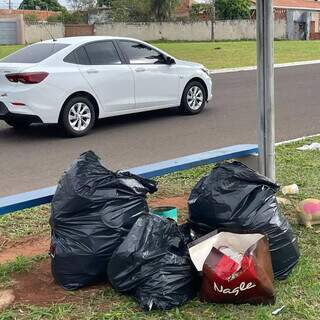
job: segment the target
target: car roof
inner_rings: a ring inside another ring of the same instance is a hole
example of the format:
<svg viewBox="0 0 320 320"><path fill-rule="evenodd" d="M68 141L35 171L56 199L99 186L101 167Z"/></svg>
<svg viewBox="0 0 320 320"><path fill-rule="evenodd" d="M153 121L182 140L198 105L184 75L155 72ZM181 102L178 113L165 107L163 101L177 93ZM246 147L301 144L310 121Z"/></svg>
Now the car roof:
<svg viewBox="0 0 320 320"><path fill-rule="evenodd" d="M107 36L78 36L76 37L69 37L46 40L47 41L42 41L42 43L60 43L73 45L82 44L89 42L95 41L121 39L125 40L129 40L140 41L140 40L132 38L123 37Z"/></svg>

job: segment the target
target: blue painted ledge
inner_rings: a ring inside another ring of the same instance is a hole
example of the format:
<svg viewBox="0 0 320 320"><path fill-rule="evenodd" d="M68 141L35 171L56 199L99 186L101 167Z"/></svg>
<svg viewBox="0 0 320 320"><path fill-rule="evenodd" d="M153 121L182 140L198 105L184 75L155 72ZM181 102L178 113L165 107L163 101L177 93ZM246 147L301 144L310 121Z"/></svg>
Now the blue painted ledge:
<svg viewBox="0 0 320 320"><path fill-rule="evenodd" d="M199 166L231 159L245 157L258 152L258 148L257 145L249 144L240 144L242 145L237 145L187 156L133 168L126 170L147 178L149 178L160 176L171 173L188 169ZM12 212L41 205L50 203L56 190L56 186L35 190L28 192L0 198L0 215L3 215Z"/></svg>

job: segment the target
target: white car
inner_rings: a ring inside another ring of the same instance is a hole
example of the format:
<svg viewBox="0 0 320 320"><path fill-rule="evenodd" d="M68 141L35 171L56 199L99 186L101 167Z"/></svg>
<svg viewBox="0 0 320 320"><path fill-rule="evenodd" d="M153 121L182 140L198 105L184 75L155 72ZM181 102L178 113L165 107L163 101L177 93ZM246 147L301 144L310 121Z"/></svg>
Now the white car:
<svg viewBox="0 0 320 320"><path fill-rule="evenodd" d="M212 98L212 82L207 70L200 64L178 60L157 48L144 42L131 38L91 36L55 39L45 41L28 46L0 60L0 118L13 127L20 128L27 126L33 123L59 123L68 135L75 137L85 135L94 125L97 119L113 116L179 106L180 110L186 114L197 114L203 110L207 101Z"/></svg>

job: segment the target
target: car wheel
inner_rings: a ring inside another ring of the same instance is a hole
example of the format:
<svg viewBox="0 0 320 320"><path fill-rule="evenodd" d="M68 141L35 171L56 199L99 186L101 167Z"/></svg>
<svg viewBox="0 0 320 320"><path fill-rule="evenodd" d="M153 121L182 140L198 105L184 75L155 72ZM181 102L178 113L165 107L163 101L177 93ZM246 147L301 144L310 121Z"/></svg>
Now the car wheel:
<svg viewBox="0 0 320 320"><path fill-rule="evenodd" d="M200 113L204 108L206 103L206 92L204 87L200 82L196 81L192 81L185 87L179 109L183 114L187 114L192 115Z"/></svg>
<svg viewBox="0 0 320 320"><path fill-rule="evenodd" d="M75 97L69 100L64 107L61 119L61 123L65 132L67 136L72 137L78 137L86 135L90 131L94 125L96 117L95 111L93 106L90 100L85 97L78 96L80 97Z"/></svg>
<svg viewBox="0 0 320 320"><path fill-rule="evenodd" d="M28 127L31 123L29 121L21 119L8 119L4 121L10 126L13 127L18 130L24 129Z"/></svg>

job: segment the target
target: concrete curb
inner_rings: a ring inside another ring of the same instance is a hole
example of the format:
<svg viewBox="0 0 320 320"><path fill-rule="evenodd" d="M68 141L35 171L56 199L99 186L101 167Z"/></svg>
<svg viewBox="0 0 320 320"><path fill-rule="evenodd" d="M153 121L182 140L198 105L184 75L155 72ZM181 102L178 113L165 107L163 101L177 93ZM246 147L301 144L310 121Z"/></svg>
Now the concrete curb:
<svg viewBox="0 0 320 320"><path fill-rule="evenodd" d="M229 73L247 71L252 71L257 70L257 66L247 66L249 67L230 68L219 69L209 70L210 74L218 74ZM275 68L284 68L289 67L300 66L309 65L320 64L320 60L314 60L310 61L306 61L287 63L279 64L275 64Z"/></svg>
<svg viewBox="0 0 320 320"><path fill-rule="evenodd" d="M285 141L280 142L275 144L277 146L285 145L288 144L301 141L308 139L317 138L315 137L320 137L320 133L318 134L317 134L306 136L301 137Z"/></svg>

